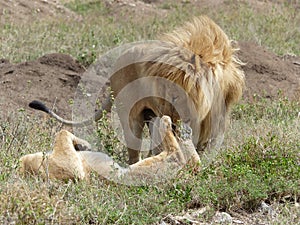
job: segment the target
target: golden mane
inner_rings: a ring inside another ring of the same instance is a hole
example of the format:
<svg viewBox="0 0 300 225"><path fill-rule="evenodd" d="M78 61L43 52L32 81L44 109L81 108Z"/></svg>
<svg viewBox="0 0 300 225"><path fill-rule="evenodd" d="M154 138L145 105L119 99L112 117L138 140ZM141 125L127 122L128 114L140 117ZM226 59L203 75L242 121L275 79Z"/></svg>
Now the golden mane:
<svg viewBox="0 0 300 225"><path fill-rule="evenodd" d="M182 27L176 29L172 32L161 36L161 40L174 43L177 46L186 48L195 54L199 56L204 63L212 65L219 64L227 65L232 59L232 55L235 50L231 47L230 42L227 36L220 27L216 24L209 18L205 16L199 16L201 17L196 17L190 22L185 23Z"/></svg>
<svg viewBox="0 0 300 225"><path fill-rule="evenodd" d="M206 16L195 17L191 22L186 23L181 27L176 29L172 32L165 34L160 37L162 41L161 45L154 49L149 51L145 61L151 62L144 67L145 73L149 76L159 76L182 85L188 93L195 88L197 89L193 95L198 93L203 88L203 84L201 78L211 71L213 72L214 78L219 84L221 89L225 94L224 98L228 107L235 102L241 97L244 85L244 74L240 67L242 64L234 54L238 49L232 47L231 42L221 28L209 18Z"/></svg>
<svg viewBox="0 0 300 225"><path fill-rule="evenodd" d="M193 101L200 118L204 118L201 124L201 128L200 143L205 144L209 138L213 138L214 134L219 132L214 128L212 123L226 123L214 121L216 117L221 116L225 120L230 111L231 106L241 98L244 86L244 72L239 68L242 64L234 54L238 50L231 45L231 41L218 25L209 18L205 16L200 16L169 33L165 34L160 37L162 43L153 49L148 51L143 69L143 73L149 76L157 76L165 78L176 83L182 87ZM223 109L226 113L221 113Z"/></svg>

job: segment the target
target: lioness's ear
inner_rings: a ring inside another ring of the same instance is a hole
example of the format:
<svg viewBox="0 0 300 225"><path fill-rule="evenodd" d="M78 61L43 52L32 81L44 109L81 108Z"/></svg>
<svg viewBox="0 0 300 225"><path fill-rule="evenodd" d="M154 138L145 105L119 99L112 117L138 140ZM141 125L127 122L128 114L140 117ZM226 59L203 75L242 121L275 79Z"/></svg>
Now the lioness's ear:
<svg viewBox="0 0 300 225"><path fill-rule="evenodd" d="M75 146L74 147L76 151L87 151L91 150L90 146L85 145L83 144L77 143L73 145Z"/></svg>

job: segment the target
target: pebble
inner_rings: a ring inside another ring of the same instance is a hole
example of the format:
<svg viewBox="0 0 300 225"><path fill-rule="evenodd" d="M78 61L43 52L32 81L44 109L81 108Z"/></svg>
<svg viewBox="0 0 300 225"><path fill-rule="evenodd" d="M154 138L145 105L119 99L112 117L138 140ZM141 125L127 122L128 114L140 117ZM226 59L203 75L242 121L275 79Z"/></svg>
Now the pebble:
<svg viewBox="0 0 300 225"><path fill-rule="evenodd" d="M232 222L232 218L228 213L224 212L217 212L214 217L213 219L215 223L219 223L224 224L222 223L231 224Z"/></svg>

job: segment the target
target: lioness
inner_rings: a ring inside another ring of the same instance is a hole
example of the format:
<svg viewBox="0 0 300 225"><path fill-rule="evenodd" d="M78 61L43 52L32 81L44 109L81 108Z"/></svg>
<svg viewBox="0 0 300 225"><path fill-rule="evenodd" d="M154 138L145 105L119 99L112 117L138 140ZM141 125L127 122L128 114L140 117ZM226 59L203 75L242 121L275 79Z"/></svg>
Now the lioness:
<svg viewBox="0 0 300 225"><path fill-rule="evenodd" d="M127 168L123 168L115 162L107 155L101 152L81 151L76 151L76 146L79 145L89 147L86 141L78 138L71 133L65 130L61 130L56 136L53 151L45 154L40 152L23 156L20 160L20 170L21 174L29 173L35 175L40 174L44 179L48 178L53 179L66 180L70 179L75 180L87 180L91 171L98 173L102 178L115 180L133 184L140 184L149 180L165 178L169 175L174 176L177 171L187 164L196 167L200 167L200 160L198 155L191 140L191 129L187 127L182 133L181 138L175 136L173 132L171 119L167 115L154 121L153 131L158 133L162 139L162 152L155 156L150 157L131 165Z"/></svg>
<svg viewBox="0 0 300 225"><path fill-rule="evenodd" d="M207 147L217 141L221 142L226 125L226 121L232 106L241 97L244 86L244 74L240 67L241 63L234 54L236 50L222 29L206 16L200 16L185 24L181 27L170 33L161 36L158 42L145 43L137 44L123 52L114 65L115 72L110 78L110 85L114 96L116 106L124 133L129 155L129 163L133 164L140 160L141 137L144 125L149 115L159 117L166 115L170 116L173 122L180 120L190 124L193 131L193 142L199 153ZM75 126L79 122L68 121L61 118L38 101L30 102L30 107L47 112L63 123ZM98 111L93 119L98 120L102 115L102 110L110 111L111 105L109 97L103 102L102 109ZM135 102L137 96L146 96L140 100ZM154 156L160 151L153 151ZM81 123L86 123L88 120Z"/></svg>

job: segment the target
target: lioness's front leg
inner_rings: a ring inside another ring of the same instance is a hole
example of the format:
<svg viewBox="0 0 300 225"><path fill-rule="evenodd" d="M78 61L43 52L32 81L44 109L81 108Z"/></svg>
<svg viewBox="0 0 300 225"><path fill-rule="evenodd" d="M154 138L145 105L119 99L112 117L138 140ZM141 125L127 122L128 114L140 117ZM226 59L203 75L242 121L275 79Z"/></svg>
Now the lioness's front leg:
<svg viewBox="0 0 300 225"><path fill-rule="evenodd" d="M190 151L187 149L181 149L180 143L178 141L173 132L171 118L168 116L164 116L161 118L156 118L153 122L153 131L158 133L160 137L161 143L161 153L155 156L149 157L138 162L130 166L126 171L121 178L128 183L137 184L141 184L145 182L160 182L163 180L168 180L172 177L176 176L179 170L183 168L187 161L186 155L186 151ZM193 150L195 150L193 145Z"/></svg>
<svg viewBox="0 0 300 225"><path fill-rule="evenodd" d="M173 132L172 127L172 122L170 116L164 116L161 118L157 118L153 119L153 135L159 143L161 152L155 156L149 157L141 161L130 166L131 170L137 170L153 166L156 166L157 163L165 164L166 165L174 163L179 166L185 164L186 160L182 151L180 145Z"/></svg>

